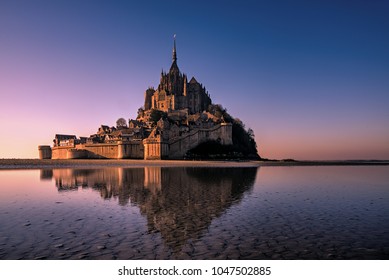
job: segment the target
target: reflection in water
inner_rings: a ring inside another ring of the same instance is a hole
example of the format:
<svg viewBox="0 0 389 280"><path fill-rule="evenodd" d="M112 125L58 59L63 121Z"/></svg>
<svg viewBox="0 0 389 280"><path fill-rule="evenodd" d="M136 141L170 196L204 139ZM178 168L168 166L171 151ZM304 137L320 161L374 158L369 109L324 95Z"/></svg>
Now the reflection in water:
<svg viewBox="0 0 389 280"><path fill-rule="evenodd" d="M331 166L313 167L302 167L221 168L164 168L158 167L90 169L65 169L41 170L40 177L37 170L0 171L0 259L332 259L389 259L389 171L387 166Z"/></svg>
<svg viewBox="0 0 389 280"><path fill-rule="evenodd" d="M51 169L43 169L41 170L40 171L40 178L42 181L45 180L51 180L53 176L53 170Z"/></svg>
<svg viewBox="0 0 389 280"><path fill-rule="evenodd" d="M254 184L258 168L179 168L145 167L141 168L79 169L54 169L52 172L58 191L76 190L80 187L85 188L91 188L100 192L102 199L118 198L119 204L124 206L130 202L139 207L142 214L147 217L148 229L150 233L159 232L166 243L175 251L179 251L184 244L190 239L198 239L202 231L208 228L214 218L219 216L234 203L239 202L246 191L250 190ZM46 178L49 172L45 169L41 174L41 178Z"/></svg>

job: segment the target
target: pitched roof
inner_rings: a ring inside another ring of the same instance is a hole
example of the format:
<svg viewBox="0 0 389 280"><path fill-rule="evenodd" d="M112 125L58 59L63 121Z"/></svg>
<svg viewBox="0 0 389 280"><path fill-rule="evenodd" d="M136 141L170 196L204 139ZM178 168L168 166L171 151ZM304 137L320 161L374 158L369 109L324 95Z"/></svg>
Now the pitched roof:
<svg viewBox="0 0 389 280"><path fill-rule="evenodd" d="M189 83L194 84L194 83L198 83L197 80L193 77L192 77Z"/></svg>
<svg viewBox="0 0 389 280"><path fill-rule="evenodd" d="M57 135L56 133L55 138L59 139L57 138L66 139L76 139L76 136L74 135L58 134Z"/></svg>

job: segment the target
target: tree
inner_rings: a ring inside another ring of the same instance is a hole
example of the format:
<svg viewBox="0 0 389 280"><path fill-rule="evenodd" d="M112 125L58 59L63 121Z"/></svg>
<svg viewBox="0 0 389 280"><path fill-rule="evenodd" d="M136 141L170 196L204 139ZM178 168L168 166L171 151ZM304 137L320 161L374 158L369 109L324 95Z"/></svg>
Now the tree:
<svg viewBox="0 0 389 280"><path fill-rule="evenodd" d="M123 118L119 118L116 122L116 124L117 128L122 127L127 127L127 124L125 119Z"/></svg>
<svg viewBox="0 0 389 280"><path fill-rule="evenodd" d="M255 135L253 130L250 128L249 128L247 132L248 136L252 139L255 139Z"/></svg>

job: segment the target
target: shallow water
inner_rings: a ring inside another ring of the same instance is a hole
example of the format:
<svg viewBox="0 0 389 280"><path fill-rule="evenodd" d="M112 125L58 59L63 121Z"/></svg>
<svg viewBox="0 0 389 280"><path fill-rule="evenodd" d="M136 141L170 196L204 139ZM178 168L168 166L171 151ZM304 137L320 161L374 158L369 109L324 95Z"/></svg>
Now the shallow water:
<svg viewBox="0 0 389 280"><path fill-rule="evenodd" d="M309 166L304 167L216 168L172 168L155 167L133 168L22 170L0 171L0 259L389 259L389 166Z"/></svg>

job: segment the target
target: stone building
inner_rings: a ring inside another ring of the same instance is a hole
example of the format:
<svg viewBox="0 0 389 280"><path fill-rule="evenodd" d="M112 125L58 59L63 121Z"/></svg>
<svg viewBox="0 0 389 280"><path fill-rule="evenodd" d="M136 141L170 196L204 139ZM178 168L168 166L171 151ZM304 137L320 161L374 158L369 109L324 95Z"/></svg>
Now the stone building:
<svg viewBox="0 0 389 280"><path fill-rule="evenodd" d="M146 159L184 159L190 150L205 142L214 141L226 146L232 145L232 121L226 121L222 116L215 113L210 109L220 105L213 105L210 96L203 85L193 77L188 81L187 76L180 72L177 63L176 43L174 38L172 64L168 73L162 71L159 86L155 89L151 87L146 90L145 95L144 108L138 111L138 119L129 121L127 126L115 126L101 125L96 133L87 138L83 137L78 138L74 135L56 134L53 147L43 145L39 147L40 158L64 159L85 158L102 158L123 159L127 158Z"/></svg>
<svg viewBox="0 0 389 280"><path fill-rule="evenodd" d="M166 73L162 71L161 74L160 83L157 89L152 88L148 88L145 93L145 98L144 109L146 110L155 109L166 112L184 109L188 109L190 115L207 110L208 106L213 103L206 89L193 77L188 81L186 74L182 74L179 69L177 63L176 43L174 38L172 62L169 72Z"/></svg>

